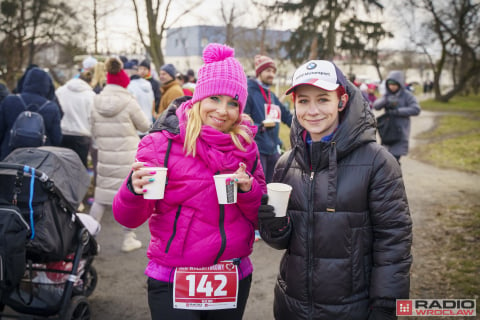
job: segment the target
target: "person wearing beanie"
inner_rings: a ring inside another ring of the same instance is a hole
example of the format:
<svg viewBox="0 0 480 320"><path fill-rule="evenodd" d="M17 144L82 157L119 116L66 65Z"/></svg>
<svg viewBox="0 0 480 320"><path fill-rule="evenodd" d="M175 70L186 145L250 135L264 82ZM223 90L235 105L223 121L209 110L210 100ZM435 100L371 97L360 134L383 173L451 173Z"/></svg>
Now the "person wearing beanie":
<svg viewBox="0 0 480 320"><path fill-rule="evenodd" d="M97 59L91 56L89 56L83 60L82 65L82 72L89 71L93 71L93 69L97 63L98 62Z"/></svg>
<svg viewBox="0 0 480 320"><path fill-rule="evenodd" d="M98 150L98 162L96 183L94 193L94 201L89 213L100 223L105 210L112 205L114 196L123 181L124 177L130 170L130 165L134 161L137 147L140 140L137 131L144 132L149 129L149 122L135 98L127 89L130 82L129 75L124 71L122 61L116 57L111 57L104 62L107 73L107 84L99 94L95 96L91 116L92 136ZM125 228L121 251L128 252L140 248L142 244L136 239L134 230Z"/></svg>
<svg viewBox="0 0 480 320"><path fill-rule="evenodd" d="M159 75L161 86L161 98L158 110L156 117L158 117L161 113L167 109L171 102L180 97L184 96L182 88L180 84L176 79L177 72L175 67L171 64L164 64L160 69Z"/></svg>
<svg viewBox="0 0 480 320"><path fill-rule="evenodd" d="M154 103L154 94L150 82L143 78L139 76L138 71L138 67L135 61L128 61L125 65L125 69L127 73L130 77L130 83L127 88L130 93L135 97L141 108L148 120L150 127L153 121ZM149 132L138 132L140 139Z"/></svg>
<svg viewBox="0 0 480 320"><path fill-rule="evenodd" d="M195 319L242 319L251 286L253 266L249 256L252 252L258 211L262 194L266 193L266 185L254 138L256 127L242 114L248 95L246 77L242 65L235 59L233 48L211 42L203 51L204 64L198 72L197 87L192 96L175 100L156 122L151 132L140 141L135 162L114 199L113 212L115 220L128 228L135 228L148 221L152 238L147 253L149 259L145 273L148 277L148 300L152 320ZM167 179L163 199L157 200L145 200L143 196L149 183L154 182L152 167L167 167ZM228 180L219 180L218 188L228 190L231 197L220 203L216 192L215 177L220 178L219 174L229 174ZM198 286L200 281L206 285Z"/></svg>
<svg viewBox="0 0 480 320"><path fill-rule="evenodd" d="M159 107L161 98L160 83L152 76L151 71L151 64L149 60L145 59L140 62L140 63L138 67L138 75L143 78L150 82L154 95L155 104L153 114L155 119L159 111Z"/></svg>
<svg viewBox="0 0 480 320"><path fill-rule="evenodd" d="M269 57L261 55L255 55L255 67L256 79L249 79L248 84L248 91L249 95L246 105L245 113L250 115L259 131L255 139L260 151L260 155L267 183L271 182L275 165L280 155L281 146L283 144L279 137L280 123L282 122L290 127L292 120L292 115L288 108L284 106L275 94L270 89L273 83L276 73L276 63Z"/></svg>
<svg viewBox="0 0 480 320"><path fill-rule="evenodd" d="M273 182L287 184L293 187L288 201L286 217L275 217L276 211L268 202L268 196L264 196L259 211L259 222L262 239L273 248L284 251L274 291L274 317L278 320L307 319L314 315L317 320L344 319L373 320L396 320L396 299L408 299L411 262L412 224L401 169L394 157L376 142L376 124L374 115L357 87L347 80L342 72L333 62L324 60L312 60L303 64L294 72L291 85L286 94L292 94L294 103L294 116L290 133L292 149L281 156L276 166Z"/></svg>

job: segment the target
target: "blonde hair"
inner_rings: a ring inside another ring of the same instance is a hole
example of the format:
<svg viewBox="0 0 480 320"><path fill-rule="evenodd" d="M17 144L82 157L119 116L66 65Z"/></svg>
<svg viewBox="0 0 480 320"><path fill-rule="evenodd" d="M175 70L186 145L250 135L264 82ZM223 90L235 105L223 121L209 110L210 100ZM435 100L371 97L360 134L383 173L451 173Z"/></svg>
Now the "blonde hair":
<svg viewBox="0 0 480 320"><path fill-rule="evenodd" d="M196 154L196 141L200 133L202 125L202 120L200 114L200 102L196 102L193 106L187 113L187 118L186 135L184 145L184 149L187 155L191 154L194 158ZM237 122L229 129L228 133L230 134L232 141L237 148L242 151L246 151L241 142L239 136L241 136L248 144L252 144L252 139L244 125ZM238 118L241 119L241 113Z"/></svg>
<svg viewBox="0 0 480 320"><path fill-rule="evenodd" d="M102 62L97 62L97 63L94 68L92 81L91 82L91 87L94 88L98 85L102 86L103 87L105 85L106 81L106 75L105 64Z"/></svg>

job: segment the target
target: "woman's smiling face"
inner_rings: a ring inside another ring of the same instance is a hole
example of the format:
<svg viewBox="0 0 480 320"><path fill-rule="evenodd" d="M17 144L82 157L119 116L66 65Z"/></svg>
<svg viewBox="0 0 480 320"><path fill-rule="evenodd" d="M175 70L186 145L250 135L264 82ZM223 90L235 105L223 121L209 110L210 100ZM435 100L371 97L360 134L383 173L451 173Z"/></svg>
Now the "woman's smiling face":
<svg viewBox="0 0 480 320"><path fill-rule="evenodd" d="M344 106L346 105L346 101L342 101L344 105L339 109L339 99L336 91L327 91L311 85L302 85L295 89L295 108L296 116L299 122L310 134L313 141L319 141L324 137L334 132L339 123L339 111L343 110ZM346 95L342 96L342 100L346 99Z"/></svg>
<svg viewBox="0 0 480 320"><path fill-rule="evenodd" d="M238 101L229 96L221 95L216 96L210 96L200 101L200 114L203 125L207 125L220 131L225 133L228 132L238 119L240 114L239 111L240 109Z"/></svg>

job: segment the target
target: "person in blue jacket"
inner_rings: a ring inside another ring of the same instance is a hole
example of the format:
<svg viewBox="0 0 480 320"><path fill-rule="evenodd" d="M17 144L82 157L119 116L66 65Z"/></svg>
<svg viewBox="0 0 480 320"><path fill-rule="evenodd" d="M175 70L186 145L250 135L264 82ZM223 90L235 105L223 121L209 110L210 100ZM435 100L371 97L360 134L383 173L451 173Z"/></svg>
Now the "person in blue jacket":
<svg viewBox="0 0 480 320"><path fill-rule="evenodd" d="M48 99L51 94L51 89L53 85L52 81L48 73L39 68L35 67L28 71L24 79L20 95L27 106L32 105L37 105L37 107L44 105L46 101L51 101L44 106L40 113L43 117L46 131L46 140L45 145L56 146L60 145L62 138L60 123L61 121L61 115L60 108L57 103ZM25 110L25 106L18 96L13 94L6 97L0 105L0 160L2 160L13 150L9 147L10 131L18 115ZM31 111L37 111L32 109Z"/></svg>
<svg viewBox="0 0 480 320"><path fill-rule="evenodd" d="M397 126L398 138L396 142L386 142L382 141L382 145L387 148L390 153L400 162L401 156L407 155L409 148L409 142L411 122L409 117L419 115L421 111L420 105L415 97L405 86L405 81L403 71L394 70L389 73L386 79L386 93L380 98L373 103L373 107L377 110L385 109L385 113L392 117L392 125Z"/></svg>
<svg viewBox="0 0 480 320"><path fill-rule="evenodd" d="M250 115L254 123L258 128L258 132L255 139L259 149L261 161L267 183L271 182L275 165L280 155L280 146L283 144L279 137L280 123L281 121L290 127L292 120L292 113L282 104L278 98L270 89L276 73L276 64L271 58L258 54L255 58L255 63L256 79L248 79L248 98L246 104L244 113Z"/></svg>

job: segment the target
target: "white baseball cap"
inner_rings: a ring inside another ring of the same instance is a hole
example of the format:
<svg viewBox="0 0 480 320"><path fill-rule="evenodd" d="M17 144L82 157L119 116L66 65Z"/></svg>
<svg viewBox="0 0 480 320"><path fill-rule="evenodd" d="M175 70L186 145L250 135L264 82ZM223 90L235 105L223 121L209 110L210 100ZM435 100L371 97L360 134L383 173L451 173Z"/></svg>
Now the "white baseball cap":
<svg viewBox="0 0 480 320"><path fill-rule="evenodd" d="M329 91L335 91L340 86L347 87L347 81L345 77L338 67L332 62L324 60L311 60L298 68L295 72L292 78L292 86L284 93L287 95L293 92L297 86L305 84L310 85Z"/></svg>

